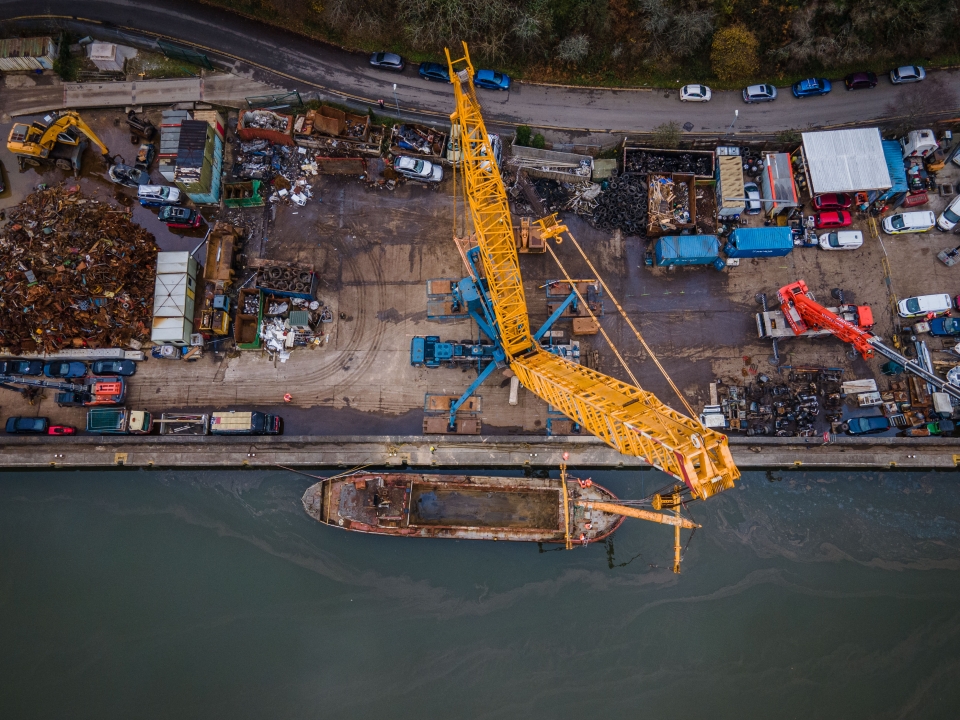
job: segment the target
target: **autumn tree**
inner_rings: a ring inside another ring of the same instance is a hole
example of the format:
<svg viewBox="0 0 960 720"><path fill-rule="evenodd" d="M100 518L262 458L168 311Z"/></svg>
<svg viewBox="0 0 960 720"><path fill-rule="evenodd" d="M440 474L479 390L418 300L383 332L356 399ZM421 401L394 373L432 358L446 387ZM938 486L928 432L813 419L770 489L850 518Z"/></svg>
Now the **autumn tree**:
<svg viewBox="0 0 960 720"><path fill-rule="evenodd" d="M731 81L747 79L755 75L759 68L758 48L759 44L753 33L749 31L745 25L737 23L723 28L716 32L712 43L711 56L711 64L714 72L719 79L726 81Z"/></svg>

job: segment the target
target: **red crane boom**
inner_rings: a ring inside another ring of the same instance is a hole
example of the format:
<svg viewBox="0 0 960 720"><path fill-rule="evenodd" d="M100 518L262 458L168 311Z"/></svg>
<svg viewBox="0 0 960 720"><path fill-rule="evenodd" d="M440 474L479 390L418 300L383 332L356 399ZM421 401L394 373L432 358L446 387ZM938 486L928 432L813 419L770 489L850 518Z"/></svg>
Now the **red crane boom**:
<svg viewBox="0 0 960 720"><path fill-rule="evenodd" d="M874 357L874 346L870 341L875 336L831 312L813 299L806 284L802 279L796 282L782 287L778 292L778 298L785 317L795 334L800 335L809 328L830 330L840 340L851 343L865 360Z"/></svg>

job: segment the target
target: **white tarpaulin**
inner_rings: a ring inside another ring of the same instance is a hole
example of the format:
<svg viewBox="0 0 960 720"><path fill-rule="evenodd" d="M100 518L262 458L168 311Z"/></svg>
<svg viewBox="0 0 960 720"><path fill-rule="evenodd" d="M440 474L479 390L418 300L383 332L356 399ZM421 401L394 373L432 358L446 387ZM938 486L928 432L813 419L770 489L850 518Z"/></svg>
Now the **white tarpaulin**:
<svg viewBox="0 0 960 720"><path fill-rule="evenodd" d="M850 192L889 189L892 185L882 145L880 131L876 128L865 128L802 133L803 149L812 187L812 192L816 195L835 192Z"/></svg>

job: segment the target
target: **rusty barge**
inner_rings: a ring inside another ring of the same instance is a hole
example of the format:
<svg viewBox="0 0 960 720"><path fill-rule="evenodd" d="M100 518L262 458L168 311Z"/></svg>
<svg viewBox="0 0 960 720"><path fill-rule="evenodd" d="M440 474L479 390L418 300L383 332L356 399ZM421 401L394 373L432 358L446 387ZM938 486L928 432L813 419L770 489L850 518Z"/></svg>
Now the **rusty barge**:
<svg viewBox="0 0 960 720"><path fill-rule="evenodd" d="M610 511L618 500L610 491L590 481L457 475L435 475L404 473L363 473L322 480L307 489L302 499L306 512L319 522L352 531L396 536L582 544L601 541L615 531L624 520L624 514Z"/></svg>

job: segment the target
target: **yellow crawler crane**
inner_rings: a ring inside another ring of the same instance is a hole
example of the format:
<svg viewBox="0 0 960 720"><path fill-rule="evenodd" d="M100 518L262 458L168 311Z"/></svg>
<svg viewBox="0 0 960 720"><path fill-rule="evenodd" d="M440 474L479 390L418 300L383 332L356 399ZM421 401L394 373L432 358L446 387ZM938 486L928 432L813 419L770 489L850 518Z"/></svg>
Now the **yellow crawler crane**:
<svg viewBox="0 0 960 720"><path fill-rule="evenodd" d="M60 168L66 170L73 169L77 174L80 169L80 157L86 145L84 136L96 145L105 159L109 158L109 150L99 138L80 117L78 113L66 110L48 125L38 121L29 124L21 123L14 124L8 136L7 149L17 157L21 170L28 166L38 166L42 163L53 162Z"/></svg>
<svg viewBox="0 0 960 720"><path fill-rule="evenodd" d="M455 59L445 50L456 100L456 112L451 115L452 122L459 127L462 155L462 173L486 282L507 362L523 386L622 453L644 458L652 465L683 482L690 495L701 500L732 487L740 474L733 461L725 436L666 406L651 393L545 351L531 332L507 198L485 127L473 81L474 71L465 42L462 57ZM672 509L680 503L680 493L654 497L655 509ZM557 239L567 228L543 221L546 234Z"/></svg>

